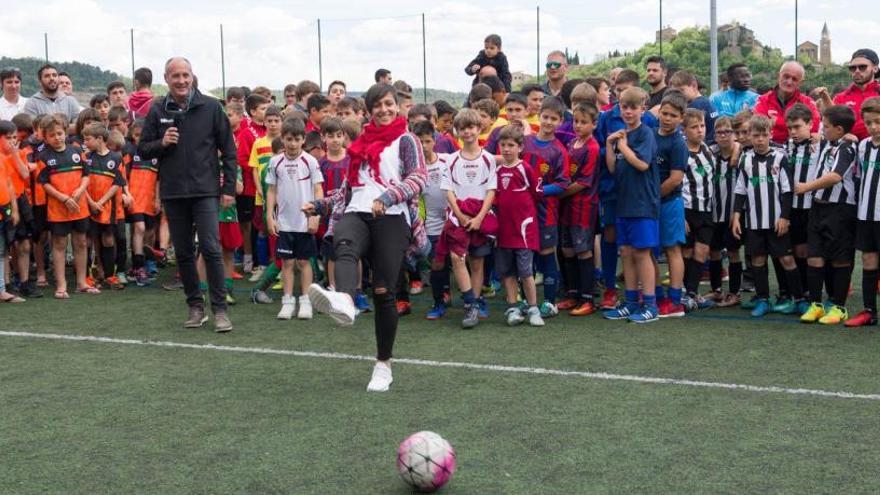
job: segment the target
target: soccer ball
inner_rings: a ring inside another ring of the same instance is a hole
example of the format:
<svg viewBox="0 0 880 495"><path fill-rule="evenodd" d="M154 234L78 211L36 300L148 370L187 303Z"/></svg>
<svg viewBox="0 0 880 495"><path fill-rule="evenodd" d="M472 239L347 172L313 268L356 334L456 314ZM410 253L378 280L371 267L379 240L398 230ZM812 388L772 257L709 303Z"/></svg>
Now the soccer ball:
<svg viewBox="0 0 880 495"><path fill-rule="evenodd" d="M439 489L449 481L456 467L456 455L450 443L437 434L429 431L422 431L413 434L407 438L399 445L397 463L400 475L405 482L418 490L430 492Z"/></svg>

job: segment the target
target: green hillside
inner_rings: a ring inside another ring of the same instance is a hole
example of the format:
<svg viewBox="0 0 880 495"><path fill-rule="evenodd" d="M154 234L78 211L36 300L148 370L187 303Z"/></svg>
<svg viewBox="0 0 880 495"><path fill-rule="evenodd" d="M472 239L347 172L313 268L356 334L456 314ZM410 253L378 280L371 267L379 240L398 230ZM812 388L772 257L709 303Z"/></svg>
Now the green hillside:
<svg viewBox="0 0 880 495"><path fill-rule="evenodd" d="M118 80L123 80L130 89L131 79L111 71L103 70L99 67L78 62L60 62L52 61L53 65L60 71L68 72L74 82L74 89L78 92L88 93L93 92L104 92L108 83ZM0 57L0 67L16 67L22 70L22 95L29 96L38 91L37 71L44 64L45 60L31 57L25 58L18 58Z"/></svg>

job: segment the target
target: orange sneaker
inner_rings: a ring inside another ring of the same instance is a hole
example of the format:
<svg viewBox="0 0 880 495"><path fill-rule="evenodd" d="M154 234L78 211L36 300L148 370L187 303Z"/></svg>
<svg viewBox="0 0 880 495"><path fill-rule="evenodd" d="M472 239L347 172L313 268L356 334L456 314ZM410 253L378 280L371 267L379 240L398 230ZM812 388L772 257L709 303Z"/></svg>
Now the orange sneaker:
<svg viewBox="0 0 880 495"><path fill-rule="evenodd" d="M235 280L239 280L243 279L243 275L236 271L233 271L232 274L232 279Z"/></svg>
<svg viewBox="0 0 880 495"><path fill-rule="evenodd" d="M614 309L618 306L617 293L617 289L606 289L603 296L600 306L601 309L606 310Z"/></svg>
<svg viewBox="0 0 880 495"><path fill-rule="evenodd" d="M411 303L407 301L397 301L397 311L399 316L403 316L407 315L411 313Z"/></svg>
<svg viewBox="0 0 880 495"><path fill-rule="evenodd" d="M585 316L593 313L597 311L597 309L592 301L585 301L580 304L570 311L570 316Z"/></svg>
<svg viewBox="0 0 880 495"><path fill-rule="evenodd" d="M847 327L873 326L877 325L877 315L870 311L864 310L851 318L846 320L843 324Z"/></svg>
<svg viewBox="0 0 880 495"><path fill-rule="evenodd" d="M579 302L578 299L571 297L566 297L564 300L557 304L557 308L560 310L569 310L577 307Z"/></svg>

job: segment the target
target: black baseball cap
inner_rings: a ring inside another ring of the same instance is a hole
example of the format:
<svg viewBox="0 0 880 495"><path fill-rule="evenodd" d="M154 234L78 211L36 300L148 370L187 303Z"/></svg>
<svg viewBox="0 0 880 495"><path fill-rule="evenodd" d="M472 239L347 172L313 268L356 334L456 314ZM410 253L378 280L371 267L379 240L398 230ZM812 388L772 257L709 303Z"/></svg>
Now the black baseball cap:
<svg viewBox="0 0 880 495"><path fill-rule="evenodd" d="M870 61L874 65L880 65L880 59L875 51L867 48L863 48L855 51L852 56L850 60L857 58L864 58Z"/></svg>

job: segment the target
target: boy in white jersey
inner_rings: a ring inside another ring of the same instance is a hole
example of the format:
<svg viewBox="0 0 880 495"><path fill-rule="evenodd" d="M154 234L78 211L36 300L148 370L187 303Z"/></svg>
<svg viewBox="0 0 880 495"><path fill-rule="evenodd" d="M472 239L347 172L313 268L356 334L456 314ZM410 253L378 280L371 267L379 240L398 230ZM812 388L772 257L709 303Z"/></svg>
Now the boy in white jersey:
<svg viewBox="0 0 880 495"><path fill-rule="evenodd" d="M491 235L497 231L498 223L491 210L497 187L496 166L495 157L479 147L478 140L481 125L479 113L470 109L465 109L458 113L454 120L454 127L463 143L462 149L450 156L447 170L442 179L441 187L447 194L449 213L435 251L434 263L442 262L447 255L451 256L453 271L465 304L465 317L462 323L463 328L472 328L478 324L480 317L488 317L485 301L479 298L483 279L483 261L492 251Z"/></svg>
<svg viewBox="0 0 880 495"><path fill-rule="evenodd" d="M716 143L713 147L715 166L713 181L715 185L713 209L713 216L715 223L713 237L710 246L710 279L712 291L710 296L719 308L739 305L743 266L740 256L741 241L733 236L730 230L730 221L733 214L734 190L739 171L738 166L741 150L740 145L736 142L731 117L721 116L715 122ZM722 294L722 249L727 249L729 274L728 283L728 294Z"/></svg>
<svg viewBox="0 0 880 495"><path fill-rule="evenodd" d="M302 294L299 298L298 319L311 319L312 309L306 290L312 283L313 276L310 259L318 254L314 236L320 223L320 216L306 216L301 209L302 205L323 197L321 168L316 159L302 150L305 139L305 126L300 119L291 119L283 123L281 137L285 151L271 159L267 168L266 181L269 187L266 202L268 233L278 236L276 256L283 260L282 272L283 292L282 306L278 315L279 319L292 319L297 299L293 295L294 277L294 266L299 269Z"/></svg>
<svg viewBox="0 0 880 495"><path fill-rule="evenodd" d="M697 295L704 265L708 257L713 233L714 221L712 214L714 197L714 157L705 142L706 128L704 113L700 110L689 108L684 113L683 128L689 153L688 162L682 182L682 195L684 202L687 234L685 247L682 252L685 262L685 281L686 297L681 300L687 310L704 309L714 307L714 301Z"/></svg>
<svg viewBox="0 0 880 495"><path fill-rule="evenodd" d="M862 253L862 279L863 311L845 322L846 327L855 327L877 324L878 261L880 259L880 208L878 189L880 185L880 97L872 97L862 102L860 114L870 136L861 142L858 149L858 170L860 177L860 190L857 213L858 222L856 236L856 246Z"/></svg>
<svg viewBox="0 0 880 495"><path fill-rule="evenodd" d="M442 178L446 171L449 155L434 152L435 140L435 126L428 120L413 124L412 132L418 137L422 145L428 178L422 198L425 212L425 230L432 247L432 252L429 257L431 264L430 283L434 302L432 307L426 315L426 319L433 320L442 318L446 312L449 294L450 278L449 266L446 258L441 262L434 262L434 253L446 220L447 194L442 188Z"/></svg>
<svg viewBox="0 0 880 495"><path fill-rule="evenodd" d="M797 103L788 109L785 116L787 127L789 131L789 139L785 146L789 168L789 173L792 183L809 182L815 177L815 169L818 156L818 146L813 142L811 133L813 116L810 108L801 103ZM807 262L808 254L807 235L809 219L809 212L812 202L812 194L794 195L790 220L790 235L794 251L795 260L799 270L802 286L807 288Z"/></svg>

